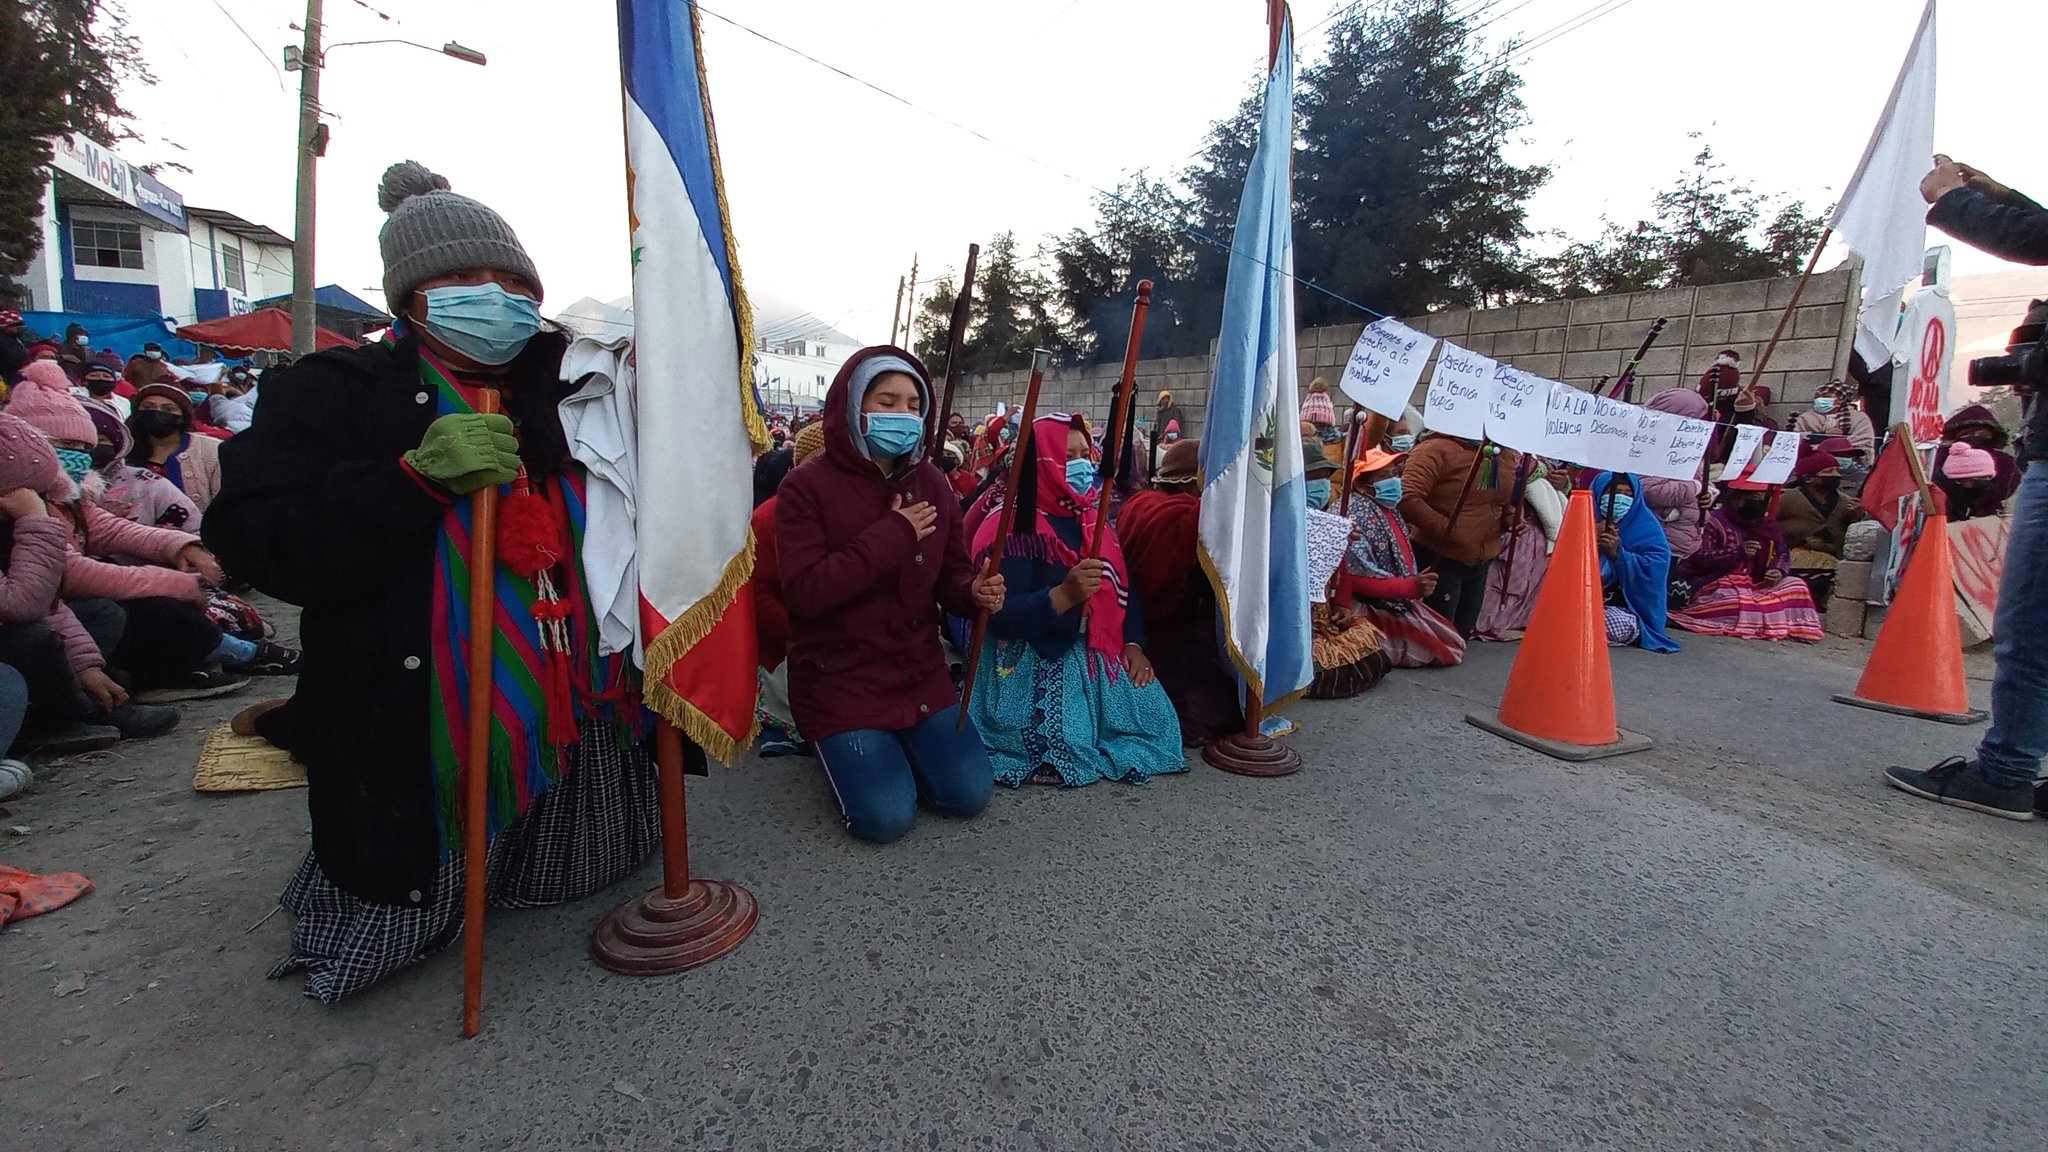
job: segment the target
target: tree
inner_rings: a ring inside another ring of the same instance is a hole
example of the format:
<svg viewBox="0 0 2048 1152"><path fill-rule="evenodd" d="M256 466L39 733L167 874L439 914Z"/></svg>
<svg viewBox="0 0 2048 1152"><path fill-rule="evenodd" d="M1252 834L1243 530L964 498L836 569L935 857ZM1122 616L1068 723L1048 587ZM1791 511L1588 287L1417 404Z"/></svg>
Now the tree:
<svg viewBox="0 0 2048 1152"><path fill-rule="evenodd" d="M138 41L126 32L122 10L111 0L14 0L0 17L0 75L7 76L8 96L0 102L0 298L16 303L21 291L11 280L25 273L42 245L42 202L54 137L76 131L110 143L134 137L118 95L123 84L154 82L142 60Z"/></svg>
<svg viewBox="0 0 2048 1152"><path fill-rule="evenodd" d="M1054 242L1057 302L1071 319L1073 343L1081 359L1096 363L1119 360L1127 347L1129 322L1139 280L1152 280L1155 289L1141 348L1145 357L1173 356L1201 352L1209 337L1192 332L1183 294L1196 263L1185 235L1188 205L1167 181L1152 179L1141 169L1095 200L1098 218L1092 230L1076 228Z"/></svg>
<svg viewBox="0 0 2048 1152"><path fill-rule="evenodd" d="M962 373L970 375L1027 368L1034 348L1052 349L1058 361L1071 361L1074 338L1058 313L1058 305L1052 285L1045 276L1022 265L1013 234L1005 231L984 247L980 259L962 352ZM937 281L921 306L917 354L936 375L946 372L945 355L956 297L955 282L948 276Z"/></svg>
<svg viewBox="0 0 2048 1152"><path fill-rule="evenodd" d="M1307 70L1298 106L1301 122L1295 179L1297 274L1358 302L1398 316L1535 294L1541 284L1522 248L1528 238L1525 202L1550 178L1548 167L1511 165L1504 148L1528 122L1519 93L1522 81L1499 56L1482 61L1474 20L1456 13L1450 0L1395 0L1390 5L1356 8L1332 27L1327 57ZM1304 325L1356 321L1357 309L1321 293L1303 292L1296 299Z"/></svg>
<svg viewBox="0 0 2048 1152"><path fill-rule="evenodd" d="M1791 275L1799 272L1822 232L1822 218L1808 213L1803 202L1791 201L1772 211L1770 198L1729 180L1709 146L1703 146L1677 183L1654 199L1655 215L1625 230L1609 220L1598 240L1573 244L1545 262L1544 271L1557 293L1566 296L1724 283ZM1760 230L1757 221L1770 219Z"/></svg>
<svg viewBox="0 0 2048 1152"><path fill-rule="evenodd" d="M1053 288L1043 275L1021 265L1013 232L996 235L983 253L976 276L974 310L978 315L963 348L963 370L972 374L1028 367L1034 349L1047 348L1060 360L1071 359L1072 339L1054 312Z"/></svg>

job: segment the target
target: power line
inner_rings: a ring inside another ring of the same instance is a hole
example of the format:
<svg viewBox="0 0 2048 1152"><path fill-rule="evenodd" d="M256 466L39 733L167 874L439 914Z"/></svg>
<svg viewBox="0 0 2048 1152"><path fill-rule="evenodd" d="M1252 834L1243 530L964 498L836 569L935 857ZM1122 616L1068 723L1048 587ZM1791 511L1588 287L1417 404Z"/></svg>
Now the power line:
<svg viewBox="0 0 2048 1152"><path fill-rule="evenodd" d="M218 0L212 0L213 5L222 13L250 45L264 60L273 72L280 91L285 91L285 86L281 70L271 56L247 31L229 10Z"/></svg>
<svg viewBox="0 0 2048 1152"><path fill-rule="evenodd" d="M1147 216L1160 220L1179 232L1237 256L1232 244L1218 240L1183 221L1176 220L1147 206L1136 203L1038 158L1020 148L1000 142L980 131L920 105L900 95L699 3L695 6L700 12L870 90L889 100L972 136L994 147L1014 153L1032 164ZM1259 257L1246 253L1245 257L1271 271L1278 272L1296 284L1317 292L1374 317L1386 318L1387 314L1360 303L1315 282L1275 268Z"/></svg>

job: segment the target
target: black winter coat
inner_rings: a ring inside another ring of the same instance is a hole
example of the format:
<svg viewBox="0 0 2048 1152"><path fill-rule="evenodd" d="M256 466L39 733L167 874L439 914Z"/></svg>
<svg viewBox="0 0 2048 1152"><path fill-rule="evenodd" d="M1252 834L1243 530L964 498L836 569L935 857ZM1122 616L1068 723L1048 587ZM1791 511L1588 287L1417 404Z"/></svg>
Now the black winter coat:
<svg viewBox="0 0 2048 1152"><path fill-rule="evenodd" d="M429 903L439 859L430 767L431 607L435 548L450 497L431 488L401 463L437 417L437 399L419 377L417 345L408 341L316 353L266 380L251 426L221 446L222 486L203 523L203 540L236 575L268 594L302 607L303 667L280 739L308 769L314 853L329 880L365 900L411 906ZM559 472L568 453L555 407L571 387L557 380L564 340L552 333L537 337L513 364L503 403L520 427L523 454L531 473Z"/></svg>

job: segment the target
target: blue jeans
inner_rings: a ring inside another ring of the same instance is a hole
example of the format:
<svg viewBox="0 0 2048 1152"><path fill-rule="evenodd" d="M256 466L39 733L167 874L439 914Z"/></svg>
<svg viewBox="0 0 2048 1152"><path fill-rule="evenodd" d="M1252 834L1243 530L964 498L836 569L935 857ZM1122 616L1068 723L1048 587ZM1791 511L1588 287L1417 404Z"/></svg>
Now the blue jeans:
<svg viewBox="0 0 2048 1152"><path fill-rule="evenodd" d="M1992 722L1976 753L1975 764L1992 783L2009 787L2033 783L2048 752L2048 461L2036 461L2026 469L2011 514L2011 525L1995 618L1995 669L1992 687Z"/></svg>
<svg viewBox="0 0 2048 1152"><path fill-rule="evenodd" d="M29 690L25 678L10 665L0 664L0 756L8 751L20 729L27 714L29 699Z"/></svg>
<svg viewBox="0 0 2048 1152"><path fill-rule="evenodd" d="M920 793L936 810L961 817L978 815L993 795L994 772L979 733L971 721L956 732L959 709L957 704L906 729L891 730L860 729L817 739L816 750L850 831L861 839L885 844L903 836L912 825Z"/></svg>

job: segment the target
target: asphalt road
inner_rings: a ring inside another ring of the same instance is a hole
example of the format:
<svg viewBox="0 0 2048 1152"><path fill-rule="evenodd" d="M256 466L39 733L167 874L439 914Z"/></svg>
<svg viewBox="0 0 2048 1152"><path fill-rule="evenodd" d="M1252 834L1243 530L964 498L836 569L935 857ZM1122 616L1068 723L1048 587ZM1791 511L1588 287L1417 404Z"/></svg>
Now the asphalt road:
<svg viewBox="0 0 2048 1152"><path fill-rule="evenodd" d="M1687 639L1683 655L1616 654L1622 722L1658 741L1648 754L1578 766L1555 763L1464 725L1464 712L1496 702L1515 650L1484 646L1458 671L1399 674L1359 701L1295 707L1309 769L1284 781L1235 779L1204 767L1142 787L1006 791L973 823L926 817L901 844L879 849L850 842L809 762L753 762L690 785L693 859L702 874L746 882L761 900L761 928L736 954L682 977L635 981L588 962L585 935L602 913L658 873L579 905L494 916L483 1037L458 1039L460 955L446 953L335 1009L302 999L296 982L262 978L288 937L283 914L259 925L307 844L302 793L199 797L188 786L203 731L242 701L199 705L179 735L66 766L0 820L0 860L38 871L83 870L99 890L73 907L0 930L0 1148L1769 1148L2042 1148L2048 1128L2048 824L2015 824L1911 800L1878 785L1879 767L1967 751L1977 733L1831 705L1856 678L1857 652ZM87 991L58 997L57 982L78 972Z"/></svg>

